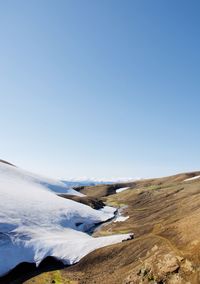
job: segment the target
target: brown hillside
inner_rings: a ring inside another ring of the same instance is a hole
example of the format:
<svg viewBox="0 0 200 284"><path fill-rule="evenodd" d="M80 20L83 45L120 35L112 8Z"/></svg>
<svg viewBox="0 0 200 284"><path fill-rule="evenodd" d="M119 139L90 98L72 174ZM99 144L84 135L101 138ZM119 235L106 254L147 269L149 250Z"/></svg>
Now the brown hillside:
<svg viewBox="0 0 200 284"><path fill-rule="evenodd" d="M103 200L108 204L117 207L127 206L124 210L124 214L130 217L124 222L111 222L106 225L100 227L100 230L94 232L94 236L106 235L131 232L135 233L135 239L130 241L111 246L94 251L85 257L76 265L57 271L45 273L29 280L25 283L50 283L113 284L166 283L170 284L183 283L190 283L195 284L200 283L200 187L200 179L188 181L184 181L185 179L200 175L200 172L196 172L177 175L165 178L144 180L138 181L133 184L130 189L117 194L105 195L107 191L106 186L101 186L89 188L84 188L81 192L89 192L93 191L91 195L97 198L103 195ZM59 282L55 279L59 274Z"/></svg>

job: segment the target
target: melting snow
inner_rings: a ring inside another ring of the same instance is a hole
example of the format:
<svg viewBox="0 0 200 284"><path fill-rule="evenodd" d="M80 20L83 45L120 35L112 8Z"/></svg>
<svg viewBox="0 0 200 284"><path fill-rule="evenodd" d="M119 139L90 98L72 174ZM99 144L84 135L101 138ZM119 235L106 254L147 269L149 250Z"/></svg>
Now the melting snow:
<svg viewBox="0 0 200 284"><path fill-rule="evenodd" d="M68 188L61 182L42 178L6 164L0 163L0 255L3 260L0 264L0 276L4 275L21 262L33 262L38 265L46 256L52 256L62 261L66 264L72 264L78 262L83 256L96 249L108 245L120 242L130 237L130 234L121 235L117 235L106 237L94 238L83 232L88 230L96 224L107 220L113 217L115 209L106 207L101 210L95 210L88 206L66 199L60 197L55 194L63 191L70 194L80 194L74 190Z"/></svg>
<svg viewBox="0 0 200 284"><path fill-rule="evenodd" d="M127 220L128 218L129 220L129 216L118 216L115 220L114 222L123 222Z"/></svg>
<svg viewBox="0 0 200 284"><path fill-rule="evenodd" d="M200 178L200 174L199 176L194 176L196 177L189 178L185 180L184 181L184 182L189 181L195 180Z"/></svg>
<svg viewBox="0 0 200 284"><path fill-rule="evenodd" d="M119 193L124 191L130 188L131 187L123 187L118 189L117 188L116 192Z"/></svg>

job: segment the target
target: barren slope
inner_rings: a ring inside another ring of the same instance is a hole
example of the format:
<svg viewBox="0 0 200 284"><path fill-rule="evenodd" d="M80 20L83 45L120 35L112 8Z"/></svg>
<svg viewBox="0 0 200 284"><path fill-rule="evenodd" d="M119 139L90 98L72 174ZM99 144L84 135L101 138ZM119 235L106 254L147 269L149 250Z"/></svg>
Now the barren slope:
<svg viewBox="0 0 200 284"><path fill-rule="evenodd" d="M145 180L134 182L131 188L119 193L108 196L103 198L104 202L114 206L120 206L129 205L124 211L124 215L130 216L125 222L110 223L102 227L100 231L95 232L95 236L131 232L135 232L135 239L131 241L96 250L85 257L77 264L71 267L58 271L60 279L58 283L82 283L80 284L105 283L115 284L122 283L126 284L137 283L200 283L200 269L199 271L200 255L200 178L185 181L186 179L200 175L200 172L196 172L158 179ZM46 279L53 276L54 271L47 274L43 274L26 282L27 283L51 283ZM105 197L105 187L97 186L96 196L94 187L92 197L101 196L100 191Z"/></svg>

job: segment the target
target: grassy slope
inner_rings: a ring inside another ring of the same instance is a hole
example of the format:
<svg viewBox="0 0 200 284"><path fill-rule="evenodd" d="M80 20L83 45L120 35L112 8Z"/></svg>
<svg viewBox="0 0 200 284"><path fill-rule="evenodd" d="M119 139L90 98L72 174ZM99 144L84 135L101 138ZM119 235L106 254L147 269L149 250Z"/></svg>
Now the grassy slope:
<svg viewBox="0 0 200 284"><path fill-rule="evenodd" d="M108 189L104 186L99 186L92 189L92 196L102 198L105 203L118 206L128 205L123 214L130 216L125 222L111 223L102 227L100 231L95 232L96 236L118 233L135 232L135 239L130 241L97 250L82 259L78 264L60 271L61 283L65 283L70 280L80 284L104 283L116 284L121 283L125 284L138 283L200 283L200 270L199 266L200 256L200 179L186 182L184 180L200 173L197 172L159 179L144 180L133 183L131 188L123 192L116 194L108 195ZM28 283L53 283L43 279L44 274L25 282ZM89 188L81 190L85 193L91 192ZM53 272L49 272L47 277L52 277Z"/></svg>

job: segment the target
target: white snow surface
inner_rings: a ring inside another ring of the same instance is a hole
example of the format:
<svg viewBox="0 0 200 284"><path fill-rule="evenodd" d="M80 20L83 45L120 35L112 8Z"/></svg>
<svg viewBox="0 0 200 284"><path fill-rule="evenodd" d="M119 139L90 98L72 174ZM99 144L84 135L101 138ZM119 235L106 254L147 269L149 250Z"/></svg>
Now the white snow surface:
<svg viewBox="0 0 200 284"><path fill-rule="evenodd" d="M63 182L58 180L40 176L21 169L17 167L8 165L0 162L0 174L6 174L7 176L11 176L14 178L19 178L22 180L36 184L43 186L46 190L52 191L58 194L68 194L73 195L84 196L84 195L73 189L71 185L67 185Z"/></svg>
<svg viewBox="0 0 200 284"><path fill-rule="evenodd" d="M200 178L200 175L190 178L189 178L185 180L184 181L184 182L189 181L195 180Z"/></svg>
<svg viewBox="0 0 200 284"><path fill-rule="evenodd" d="M123 192L124 191L130 188L131 187L124 187L117 189L116 192L117 193Z"/></svg>
<svg viewBox="0 0 200 284"><path fill-rule="evenodd" d="M120 216L120 215L115 219L114 223L119 222L123 222L127 220L128 218L129 220L129 216Z"/></svg>
<svg viewBox="0 0 200 284"><path fill-rule="evenodd" d="M113 217L115 209L106 207L101 210L95 210L90 207L71 200L65 199L55 194L63 188L62 184L49 179L43 179L12 166L0 163L0 253L1 257L0 268L0 276L4 275L21 262L27 262L39 264L46 256L52 256L60 260L65 264L72 264L77 262L84 256L95 249L119 242L129 238L131 234L117 235L107 237L93 238L84 232L88 230L96 224L107 220Z"/></svg>

